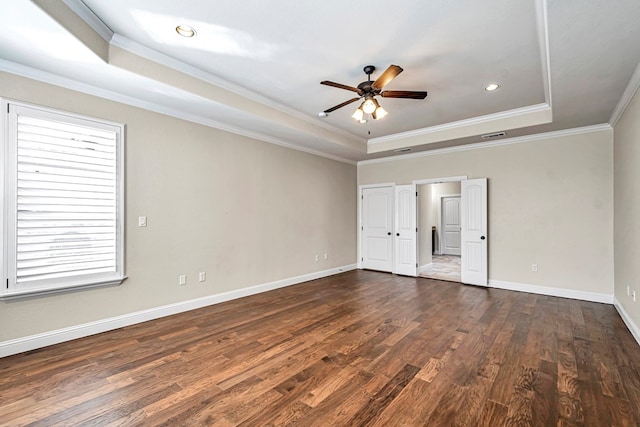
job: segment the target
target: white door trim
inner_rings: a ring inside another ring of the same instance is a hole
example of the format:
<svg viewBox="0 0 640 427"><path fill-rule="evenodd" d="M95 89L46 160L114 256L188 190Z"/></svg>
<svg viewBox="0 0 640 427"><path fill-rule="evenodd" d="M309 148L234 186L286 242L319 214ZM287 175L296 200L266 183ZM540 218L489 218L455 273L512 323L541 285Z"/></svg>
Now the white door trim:
<svg viewBox="0 0 640 427"><path fill-rule="evenodd" d="M358 185L358 206L357 213L358 217L357 222L357 268L362 270L362 229L363 225L362 220L362 211L363 189L383 187L393 187L395 193L395 182L388 183L372 184Z"/></svg>
<svg viewBox="0 0 640 427"><path fill-rule="evenodd" d="M415 180L412 181L412 183L417 185L422 184L432 184L450 182L457 182L465 180L469 179L468 178L467 176L454 176L452 177L434 178Z"/></svg>

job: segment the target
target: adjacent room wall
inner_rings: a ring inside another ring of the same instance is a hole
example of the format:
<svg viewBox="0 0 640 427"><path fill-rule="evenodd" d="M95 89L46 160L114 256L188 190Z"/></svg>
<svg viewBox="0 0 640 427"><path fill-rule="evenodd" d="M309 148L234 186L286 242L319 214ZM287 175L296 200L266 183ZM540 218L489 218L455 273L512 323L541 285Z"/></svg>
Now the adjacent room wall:
<svg viewBox="0 0 640 427"><path fill-rule="evenodd" d="M614 174L615 220L614 240L615 248L615 296L619 304L635 324L636 339L640 342L640 221L640 169L639 165L640 157L640 92L637 92L614 128ZM636 291L636 303L627 294L627 286Z"/></svg>
<svg viewBox="0 0 640 427"><path fill-rule="evenodd" d="M506 145L421 156L410 155L398 160L383 162L360 162L358 169L358 185L384 182L409 183L413 180L465 175L471 178L488 177L488 213L489 279L509 284L526 285L596 294L610 297L613 293L613 132L609 129L587 133L559 136ZM538 272L532 272L531 265L538 264Z"/></svg>
<svg viewBox="0 0 640 427"><path fill-rule="evenodd" d="M432 184L417 185L418 199L418 253L419 261L418 259L419 268L425 268L432 263L432 230L431 226L432 206Z"/></svg>
<svg viewBox="0 0 640 427"><path fill-rule="evenodd" d="M8 74L0 73L0 96L118 122L126 123L126 271L128 279L120 286L10 302L0 302L0 342L166 305L354 264L356 259L356 215L357 191L355 166L304 153L125 105ZM138 228L137 217L148 216L148 227ZM179 274L187 274L187 286L178 286ZM207 272L207 280L200 284L196 278L201 271Z"/></svg>

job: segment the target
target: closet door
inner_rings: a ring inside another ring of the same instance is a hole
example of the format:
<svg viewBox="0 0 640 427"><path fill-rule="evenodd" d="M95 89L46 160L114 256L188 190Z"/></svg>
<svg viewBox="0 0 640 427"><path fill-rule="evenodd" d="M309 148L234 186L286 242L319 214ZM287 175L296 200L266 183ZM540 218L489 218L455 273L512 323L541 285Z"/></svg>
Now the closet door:
<svg viewBox="0 0 640 427"><path fill-rule="evenodd" d="M367 188L362 189L362 199L361 210L362 214L361 223L361 268L370 269L391 272L393 265L393 207L394 186L385 187Z"/></svg>

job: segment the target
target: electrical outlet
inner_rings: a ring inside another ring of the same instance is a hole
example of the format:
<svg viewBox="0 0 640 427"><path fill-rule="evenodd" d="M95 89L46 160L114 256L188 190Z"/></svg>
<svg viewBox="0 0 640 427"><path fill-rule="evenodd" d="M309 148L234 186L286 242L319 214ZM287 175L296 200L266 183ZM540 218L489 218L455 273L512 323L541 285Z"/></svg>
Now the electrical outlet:
<svg viewBox="0 0 640 427"><path fill-rule="evenodd" d="M318 262L319 260L319 255L316 254L315 257L315 262Z"/></svg>
<svg viewBox="0 0 640 427"><path fill-rule="evenodd" d="M324 253L324 260L327 260L328 258L328 253Z"/></svg>
<svg viewBox="0 0 640 427"><path fill-rule="evenodd" d="M631 294L630 290L630 286L628 284L626 288L627 292L627 296L630 296Z"/></svg>
<svg viewBox="0 0 640 427"><path fill-rule="evenodd" d="M200 272L199 275L199 280L200 282L204 282L206 279L206 272Z"/></svg>
<svg viewBox="0 0 640 427"><path fill-rule="evenodd" d="M179 275L179 285L186 285L186 275Z"/></svg>
<svg viewBox="0 0 640 427"><path fill-rule="evenodd" d="M634 289L632 292L632 296L631 294L633 302L636 302L636 292Z"/></svg>
<svg viewBox="0 0 640 427"><path fill-rule="evenodd" d="M532 272L537 272L538 270L538 265L536 264L532 264L531 269Z"/></svg>

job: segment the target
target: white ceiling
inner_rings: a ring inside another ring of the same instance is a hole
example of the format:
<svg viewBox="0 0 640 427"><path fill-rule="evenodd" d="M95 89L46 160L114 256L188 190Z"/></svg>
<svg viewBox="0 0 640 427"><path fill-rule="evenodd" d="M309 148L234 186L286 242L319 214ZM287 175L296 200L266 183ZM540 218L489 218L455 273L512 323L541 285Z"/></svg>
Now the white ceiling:
<svg viewBox="0 0 640 427"><path fill-rule="evenodd" d="M3 4L0 24L5 30L0 37L0 69L31 77L283 145L351 161L396 154L392 150L408 146L417 151L479 142L481 134L504 130L509 137L609 123L640 61L640 2L636 0L448 0L412 0L353 2L338 0L311 2L296 0L216 0L135 0L21 0ZM426 100L379 98L389 115L381 120L360 124L351 118L356 102L320 119L316 113L354 97L355 93L318 84L323 79L354 86L367 79L361 68L369 64L377 66L373 79L393 63L405 70L384 89L429 91ZM179 23L193 26L199 34L191 39L180 37L174 30ZM500 90L490 93L483 89L490 82L500 83Z"/></svg>

